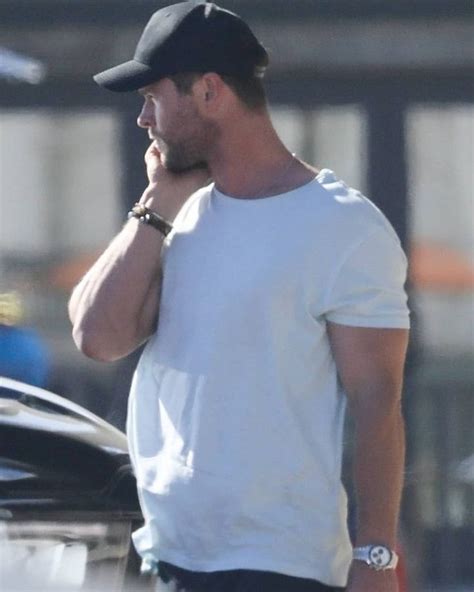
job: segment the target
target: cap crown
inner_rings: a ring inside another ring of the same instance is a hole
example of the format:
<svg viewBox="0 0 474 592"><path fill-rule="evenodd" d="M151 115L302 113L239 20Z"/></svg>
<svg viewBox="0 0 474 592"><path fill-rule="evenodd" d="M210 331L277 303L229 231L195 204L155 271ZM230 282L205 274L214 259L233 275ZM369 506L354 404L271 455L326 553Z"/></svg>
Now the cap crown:
<svg viewBox="0 0 474 592"><path fill-rule="evenodd" d="M154 13L147 24L136 47L133 59L108 69L95 75L94 80L100 85L112 91L123 92L133 91L158 81L162 78L182 72L216 72L222 75L231 75L245 77L262 77L268 62L268 55L249 27L239 16L212 3L199 0L187 0L161 9Z"/></svg>
<svg viewBox="0 0 474 592"><path fill-rule="evenodd" d="M168 74L186 71L206 71L211 70L224 73L250 73L255 66L265 66L268 61L267 54L244 21L233 13L208 2L196 1L188 1L166 7L155 12L146 26L135 51L134 59L141 63Z"/></svg>

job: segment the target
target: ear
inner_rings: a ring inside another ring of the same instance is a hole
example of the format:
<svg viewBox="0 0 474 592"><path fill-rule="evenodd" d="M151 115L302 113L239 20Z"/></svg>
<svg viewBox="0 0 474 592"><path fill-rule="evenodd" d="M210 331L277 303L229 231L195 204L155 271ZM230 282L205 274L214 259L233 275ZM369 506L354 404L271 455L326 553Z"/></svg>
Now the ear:
<svg viewBox="0 0 474 592"><path fill-rule="evenodd" d="M203 113L210 114L218 111L225 97L225 93L226 87L221 77L216 73L211 72L205 74L199 78L194 87L194 95L197 99Z"/></svg>

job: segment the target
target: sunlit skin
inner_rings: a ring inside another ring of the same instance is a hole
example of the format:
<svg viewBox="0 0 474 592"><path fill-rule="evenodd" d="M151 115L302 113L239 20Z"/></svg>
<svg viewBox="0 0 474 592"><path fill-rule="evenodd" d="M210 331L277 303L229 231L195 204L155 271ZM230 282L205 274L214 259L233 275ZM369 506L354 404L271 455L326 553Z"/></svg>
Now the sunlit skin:
<svg viewBox="0 0 474 592"><path fill-rule="evenodd" d="M197 168L206 168L209 144L218 136L218 129L214 122L205 119L197 110L192 93L188 95L179 93L171 79L162 79L161 81L143 88L139 92L143 97L144 103L137 121L138 126L148 130L148 134L151 140L155 141L160 154L161 161L164 167L174 173L178 173Z"/></svg>
<svg viewBox="0 0 474 592"><path fill-rule="evenodd" d="M287 171L291 155L276 133L266 106L254 110L248 108L218 74L210 72L196 77L188 94L180 93L171 78L165 78L138 91L144 98L143 109L137 120L138 126L147 130L154 147L144 159L152 164L153 157L159 157L159 164L165 171L176 174L206 166L217 188L225 194L245 198L276 194L303 185L315 177L315 169L297 159L288 174L282 175L282 171ZM161 170L160 185L164 176Z"/></svg>

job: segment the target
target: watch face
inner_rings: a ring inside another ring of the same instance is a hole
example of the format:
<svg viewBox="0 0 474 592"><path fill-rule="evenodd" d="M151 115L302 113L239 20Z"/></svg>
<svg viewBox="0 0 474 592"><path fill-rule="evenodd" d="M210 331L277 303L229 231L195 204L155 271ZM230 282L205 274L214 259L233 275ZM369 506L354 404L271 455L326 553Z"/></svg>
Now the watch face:
<svg viewBox="0 0 474 592"><path fill-rule="evenodd" d="M374 566L378 568L382 568L386 567L390 563L392 556L391 551L385 547L380 545L371 547L369 553L369 558L371 562Z"/></svg>

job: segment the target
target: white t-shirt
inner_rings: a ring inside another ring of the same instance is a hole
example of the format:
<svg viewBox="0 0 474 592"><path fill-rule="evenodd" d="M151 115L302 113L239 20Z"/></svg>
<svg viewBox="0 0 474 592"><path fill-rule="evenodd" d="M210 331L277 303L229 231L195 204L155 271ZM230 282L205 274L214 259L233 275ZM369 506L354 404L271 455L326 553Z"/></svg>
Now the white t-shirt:
<svg viewBox="0 0 474 592"><path fill-rule="evenodd" d="M340 479L345 396L339 383L326 332L326 321L355 326L405 328L410 325L404 289L406 260L395 232L381 212L370 201L338 179L331 170L323 169L311 182L296 190L263 199L239 199L226 196L210 185L194 194L183 207L163 248L163 282L158 329L147 345L134 377L129 405L128 434L146 526L134 533L135 545L143 557L163 560L191 570L210 571L241 568L273 571L318 580L329 585L344 586L352 556L347 527L347 498Z"/></svg>

